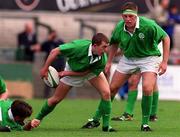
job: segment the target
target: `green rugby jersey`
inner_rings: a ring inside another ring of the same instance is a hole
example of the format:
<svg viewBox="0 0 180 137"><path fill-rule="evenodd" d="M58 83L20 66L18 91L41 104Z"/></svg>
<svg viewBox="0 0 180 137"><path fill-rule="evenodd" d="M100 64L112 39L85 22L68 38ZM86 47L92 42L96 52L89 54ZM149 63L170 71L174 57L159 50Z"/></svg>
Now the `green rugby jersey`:
<svg viewBox="0 0 180 137"><path fill-rule="evenodd" d="M4 93L6 90L6 85L3 79L0 77L0 94Z"/></svg>
<svg viewBox="0 0 180 137"><path fill-rule="evenodd" d="M83 39L81 40L75 40L70 43L67 43L59 46L60 51L63 56L67 57L67 61L69 65L72 70L72 71L81 72L85 71L90 69L92 73L94 73L97 77L104 69L105 65L107 61L107 57L105 53L101 56L96 56L92 54L91 47L91 42L92 41Z"/></svg>
<svg viewBox="0 0 180 137"><path fill-rule="evenodd" d="M21 125L15 122L14 122L12 114L10 110L11 106L11 104L14 102L10 100L0 100L0 124L1 126L5 126L10 127L11 130L22 130L23 128Z"/></svg>
<svg viewBox="0 0 180 137"><path fill-rule="evenodd" d="M123 20L119 21L115 28L113 32L110 40L110 44L119 44L119 46L122 50L125 57L129 58L133 57L138 58L152 56L161 56L161 54L158 48L158 45L163 38L167 36L166 32L158 25L153 20L145 18L146 17L138 17L137 19L135 32L131 34L130 33L126 31L125 27L124 22Z"/></svg>

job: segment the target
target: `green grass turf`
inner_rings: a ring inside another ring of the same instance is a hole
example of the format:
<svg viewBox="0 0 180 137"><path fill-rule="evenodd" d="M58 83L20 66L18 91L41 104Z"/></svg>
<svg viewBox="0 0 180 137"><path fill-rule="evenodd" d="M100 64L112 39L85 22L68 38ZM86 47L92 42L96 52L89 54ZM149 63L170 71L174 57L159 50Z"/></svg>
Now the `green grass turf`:
<svg viewBox="0 0 180 137"><path fill-rule="evenodd" d="M69 100L65 99L61 104L59 104L56 108L50 115L43 120L41 124L38 128L28 132L26 131L21 132L15 131L8 133L0 133L0 137L179 137L180 135L180 102L174 101L159 101L159 110L158 114L159 118L157 122L149 122L153 130L154 131L146 133L140 131L141 117L140 101L137 101L134 113L134 121L128 122L121 122L111 121L111 125L119 131L115 133L106 133L101 131L101 126L97 128L93 129L81 129L80 127L87 122L87 119L91 117L94 112L99 101L97 100L84 100L80 99L76 100ZM125 106L125 101L114 101L113 104L112 116L116 116L122 114ZM27 100L32 105L34 110L33 117L39 110L44 102L44 100Z"/></svg>

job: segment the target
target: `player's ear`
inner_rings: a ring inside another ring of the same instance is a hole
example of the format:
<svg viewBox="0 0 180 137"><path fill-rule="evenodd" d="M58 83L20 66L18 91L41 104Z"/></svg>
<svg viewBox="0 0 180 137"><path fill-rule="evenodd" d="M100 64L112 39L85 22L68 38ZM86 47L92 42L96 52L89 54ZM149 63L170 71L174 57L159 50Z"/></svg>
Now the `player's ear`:
<svg viewBox="0 0 180 137"><path fill-rule="evenodd" d="M99 46L97 44L93 44L94 48L95 47Z"/></svg>

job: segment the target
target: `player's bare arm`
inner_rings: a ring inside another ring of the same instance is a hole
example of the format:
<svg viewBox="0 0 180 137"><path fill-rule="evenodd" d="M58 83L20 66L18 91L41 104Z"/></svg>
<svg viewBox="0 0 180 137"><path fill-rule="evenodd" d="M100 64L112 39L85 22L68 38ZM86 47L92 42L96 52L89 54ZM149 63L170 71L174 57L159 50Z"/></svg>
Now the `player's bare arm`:
<svg viewBox="0 0 180 137"><path fill-rule="evenodd" d="M88 70L86 71L81 72L69 71L63 71L59 72L59 75L61 78L65 76L82 76L86 75L92 71Z"/></svg>
<svg viewBox="0 0 180 137"><path fill-rule="evenodd" d="M47 77L48 68L51 64L56 58L60 53L60 52L59 48L56 48L52 50L49 55L43 67L40 72L40 76L43 77Z"/></svg>
<svg viewBox="0 0 180 137"><path fill-rule="evenodd" d="M169 56L170 42L169 36L167 36L162 40L163 44L163 59L159 67L159 75L161 75L165 73L167 69L167 65Z"/></svg>
<svg viewBox="0 0 180 137"><path fill-rule="evenodd" d="M118 48L118 44L115 44L111 45L108 55L108 59L107 63L105 67L105 74L108 75L110 74L110 70L112 61L117 52Z"/></svg>

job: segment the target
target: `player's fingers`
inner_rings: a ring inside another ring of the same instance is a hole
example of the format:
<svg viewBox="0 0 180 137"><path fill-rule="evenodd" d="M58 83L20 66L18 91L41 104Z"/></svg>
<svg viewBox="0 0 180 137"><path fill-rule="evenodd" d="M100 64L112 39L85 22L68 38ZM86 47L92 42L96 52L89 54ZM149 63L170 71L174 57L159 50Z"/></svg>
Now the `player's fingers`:
<svg viewBox="0 0 180 137"><path fill-rule="evenodd" d="M57 74L61 77L63 76L63 72L62 71Z"/></svg>
<svg viewBox="0 0 180 137"><path fill-rule="evenodd" d="M47 80L48 79L48 75L46 75L43 77Z"/></svg>
<svg viewBox="0 0 180 137"><path fill-rule="evenodd" d="M158 69L158 74L159 74L162 68L161 64Z"/></svg>
<svg viewBox="0 0 180 137"><path fill-rule="evenodd" d="M166 70L165 69L161 69L158 73L160 75L164 74Z"/></svg>
<svg viewBox="0 0 180 137"><path fill-rule="evenodd" d="M33 123L30 125L34 128L39 126L39 123Z"/></svg>
<svg viewBox="0 0 180 137"><path fill-rule="evenodd" d="M48 80L48 73L44 75L41 75L41 79L45 79Z"/></svg>
<svg viewBox="0 0 180 137"><path fill-rule="evenodd" d="M40 70L40 76L42 79L45 78L47 79L48 75L48 70L47 70L43 68L43 69Z"/></svg>
<svg viewBox="0 0 180 137"><path fill-rule="evenodd" d="M31 121L31 126L34 128L40 125L40 120L37 120L35 119Z"/></svg>

